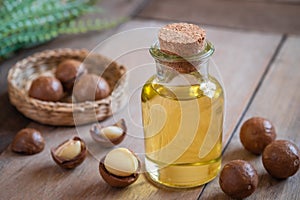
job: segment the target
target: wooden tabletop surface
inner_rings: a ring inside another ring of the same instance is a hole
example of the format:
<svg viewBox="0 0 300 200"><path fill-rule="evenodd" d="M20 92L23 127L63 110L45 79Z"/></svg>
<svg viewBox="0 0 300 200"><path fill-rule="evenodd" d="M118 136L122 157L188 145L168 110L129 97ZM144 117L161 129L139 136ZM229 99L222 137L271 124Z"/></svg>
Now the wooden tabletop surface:
<svg viewBox="0 0 300 200"><path fill-rule="evenodd" d="M225 124L223 138L223 155L222 166L233 159L243 159L249 161L257 169L259 176L259 184L257 190L248 199L282 199L295 200L300 199L300 172L285 180L280 181L269 176L262 166L261 156L256 156L246 151L242 146L239 139L240 127L244 121L253 116L259 116L267 118L275 125L278 139L287 139L292 141L300 148L300 95L299 91L300 81L300 35L285 34L279 31L273 31L272 25L267 28L255 28L251 22L247 29L233 21L226 25L214 24L212 20L206 23L196 17L196 11L192 9L190 13L186 11L186 19L180 10L181 1L165 1L160 5L157 0L149 2L138 0L102 1L101 5L111 11L106 13L107 17L131 16L130 20L113 29L103 32L94 32L77 36L62 36L48 43L32 49L21 50L13 57L0 64L0 152L0 199L140 199L230 199L221 191L218 181L218 177L206 185L192 189L178 190L162 188L152 185L143 175L132 185L123 189L115 189L106 184L101 178L98 171L99 159L111 149L103 149L93 142L87 131L91 125L76 127L56 127L43 125L26 118L11 105L8 98L6 78L9 68L18 61L34 53L48 49L63 48L83 48L92 49L111 35L136 28L151 27L160 27L167 23L186 20L203 26L207 31L208 38L215 45L216 51L213 58L215 65L212 65L212 70L221 80L226 93L226 101ZM138 153L143 154L143 134L141 126L141 120L139 96L141 85L155 72L152 59L146 50L123 57L120 61L128 68L128 89L129 95L128 102L124 108L112 117L102 122L103 126L110 124L121 118L125 118L128 128L128 136L119 146L127 147ZM54 163L50 155L50 148L73 136L78 134L85 139L88 145L89 153L84 163L74 170L68 171L63 170ZM9 145L17 131L24 127L32 127L41 131L45 138L46 144L45 148L41 153L31 156L24 156L13 153ZM288 19L289 15L284 10L293 4L282 4L282 15ZM261 10L252 5L257 1L247 1L248 9L253 8L257 13ZM290 33L297 33L298 28L293 27ZM128 43L124 43L122 48L131 48ZM277 9L276 5L272 5L271 9ZM150 67L145 66L148 62Z"/></svg>

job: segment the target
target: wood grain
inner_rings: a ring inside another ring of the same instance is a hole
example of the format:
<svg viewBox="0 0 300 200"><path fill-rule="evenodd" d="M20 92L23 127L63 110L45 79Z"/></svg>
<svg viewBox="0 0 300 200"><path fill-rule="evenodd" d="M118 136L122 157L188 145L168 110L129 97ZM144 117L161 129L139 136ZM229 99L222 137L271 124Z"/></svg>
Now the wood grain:
<svg viewBox="0 0 300 200"><path fill-rule="evenodd" d="M0 157L0 177L1 199L30 199L34 198L41 199L125 199L196 199L203 187L187 190L179 190L161 189L151 184L141 175L137 182L125 189L115 189L108 186L100 177L98 171L98 160L110 150L105 149L93 142L88 132L90 125L73 128L58 128L31 123L30 126L38 129L44 134L46 142L45 150L39 154L32 156L22 156L12 153L8 147ZM227 96L227 105L224 138L224 144L226 143L260 79L280 40L280 35L265 35L253 32L235 31L206 27L210 39L215 45L217 50L214 59L222 78ZM121 118L125 118L128 128L128 135L120 146L127 147L138 153L141 158L143 157L143 134L141 125L140 104L140 88L145 81L154 72L153 61L146 48L139 51L130 51L116 60L122 62L128 68L129 84L128 82L129 93L128 104L124 108L102 124L109 125ZM89 155L83 164L74 170L66 171L59 168L51 159L49 149L76 134L85 139L89 151ZM164 24L156 21L134 20L121 26L116 32L127 30L138 27L160 26ZM122 44L122 48L132 50L130 44L129 35ZM216 67L211 66L212 71L216 74ZM81 45L85 45L85 41L81 41Z"/></svg>
<svg viewBox="0 0 300 200"><path fill-rule="evenodd" d="M299 2L290 4L286 3L281 3L270 1L258 1L236 0L227 1L225 0L212 0L208 1L204 0L188 0L184 1L180 0L166 0L162 1L158 0L154 0L149 2L148 6L138 15L142 17L160 19L182 21L186 21L210 25L244 29L247 30L256 30L268 32L285 33L289 33L300 34L300 21L298 20L300 17L300 6Z"/></svg>
<svg viewBox="0 0 300 200"><path fill-rule="evenodd" d="M300 148L300 139L299 135L300 123L300 93L294 91L297 91L300 84L299 74L300 70L299 65L300 57L295 55L300 55L300 37L289 37L283 46L280 52L272 66L256 96L243 120L244 121L253 116L261 116L267 118L272 121L276 129L277 135L277 139L286 139L294 142ZM223 162L225 164L231 160L238 159L243 159L249 161L257 169L259 176L259 184L257 190L248 199L300 199L300 189L299 185L300 181L300 172L293 176L285 180L280 181L273 178L266 172L262 164L261 156L256 156L246 151L242 146L239 139L239 129L238 129L225 152ZM221 190L218 183L218 179L216 179L207 185L200 199L229 199Z"/></svg>

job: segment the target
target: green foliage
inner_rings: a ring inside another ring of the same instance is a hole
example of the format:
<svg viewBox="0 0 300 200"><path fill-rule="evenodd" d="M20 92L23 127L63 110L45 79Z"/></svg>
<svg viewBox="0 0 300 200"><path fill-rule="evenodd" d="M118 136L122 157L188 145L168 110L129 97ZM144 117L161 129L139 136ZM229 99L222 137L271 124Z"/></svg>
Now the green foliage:
<svg viewBox="0 0 300 200"><path fill-rule="evenodd" d="M56 37L61 34L76 34L94 30L102 30L114 26L121 22L116 20L111 22L99 19L89 20L76 20L84 14L90 13L101 12L101 9L93 7L94 0L0 0L0 60L6 57L13 52L23 47L27 47L46 42Z"/></svg>

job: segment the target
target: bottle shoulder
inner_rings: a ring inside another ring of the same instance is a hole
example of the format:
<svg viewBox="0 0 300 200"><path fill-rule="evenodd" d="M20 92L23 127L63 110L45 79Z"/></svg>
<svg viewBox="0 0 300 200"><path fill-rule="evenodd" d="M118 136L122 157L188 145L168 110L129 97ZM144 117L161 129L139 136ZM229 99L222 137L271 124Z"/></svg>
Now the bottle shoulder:
<svg viewBox="0 0 300 200"><path fill-rule="evenodd" d="M192 78L187 76L182 77L180 78L176 77L172 78L175 80L170 80L160 79L157 75L153 75L144 83L144 87L150 84L154 84L161 85L167 87L187 87L195 85L207 85L213 87L219 88L222 90L223 90L223 86L221 84L218 80L218 79L213 76L210 75L206 77L201 76L193 76Z"/></svg>
<svg viewBox="0 0 300 200"><path fill-rule="evenodd" d="M144 85L142 89L142 95L147 96L148 93L151 97L157 95L164 96L168 98L185 100L202 97L203 96L213 99L223 97L223 89L221 85L217 79L212 76L206 77L202 77L200 76L192 78L190 77L183 81L183 80L178 81L179 79L167 82L159 79L156 75L154 75L148 79Z"/></svg>

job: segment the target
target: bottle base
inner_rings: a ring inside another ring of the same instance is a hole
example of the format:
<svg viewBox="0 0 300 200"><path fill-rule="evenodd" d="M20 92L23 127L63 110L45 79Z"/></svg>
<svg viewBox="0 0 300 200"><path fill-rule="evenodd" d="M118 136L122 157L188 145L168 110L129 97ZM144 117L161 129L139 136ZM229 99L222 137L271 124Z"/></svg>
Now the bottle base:
<svg viewBox="0 0 300 200"><path fill-rule="evenodd" d="M180 164L175 164L164 166L159 165L158 163L154 162L146 157L145 160L146 172L146 176L148 180L154 183L154 185L167 187L170 188L191 188L198 187L207 183L213 180L217 175L220 170L221 166L221 157L210 162L202 163Z"/></svg>

